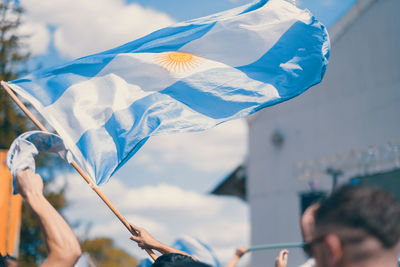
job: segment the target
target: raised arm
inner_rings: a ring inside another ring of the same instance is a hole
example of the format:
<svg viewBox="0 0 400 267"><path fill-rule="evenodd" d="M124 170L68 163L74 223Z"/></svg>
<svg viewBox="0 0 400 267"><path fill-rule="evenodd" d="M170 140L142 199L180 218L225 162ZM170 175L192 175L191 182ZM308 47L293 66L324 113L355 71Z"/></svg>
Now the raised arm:
<svg viewBox="0 0 400 267"><path fill-rule="evenodd" d="M244 247L236 249L235 254L233 258L231 260L225 267L235 267L239 260L248 250L246 247Z"/></svg>
<svg viewBox="0 0 400 267"><path fill-rule="evenodd" d="M149 249L156 250L162 254L175 253L181 254L189 256L193 258L192 256L187 253L166 245L161 242L157 240L148 232L144 228L138 227L131 225L132 228L137 232L137 236L134 235L130 237L130 239L136 242L140 248L145 249Z"/></svg>
<svg viewBox="0 0 400 267"><path fill-rule="evenodd" d="M275 260L275 267L286 267L287 265L288 259L288 255L289 251L285 249L284 249L280 251L279 254Z"/></svg>
<svg viewBox="0 0 400 267"><path fill-rule="evenodd" d="M40 175L33 173L31 169L27 169L19 172L16 176L16 185L18 191L30 207L38 219L45 238L46 245L49 251L49 254L47 258L41 265L41 267L54 266L64 267L74 266L75 262L79 259L81 252L79 243L68 224L47 200L43 195L43 182Z"/></svg>

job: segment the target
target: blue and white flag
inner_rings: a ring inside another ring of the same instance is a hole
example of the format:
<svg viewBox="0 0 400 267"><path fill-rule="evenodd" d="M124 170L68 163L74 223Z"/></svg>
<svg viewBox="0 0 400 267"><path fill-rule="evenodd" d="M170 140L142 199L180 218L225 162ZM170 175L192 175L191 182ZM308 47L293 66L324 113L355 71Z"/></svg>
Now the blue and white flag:
<svg viewBox="0 0 400 267"><path fill-rule="evenodd" d="M187 253L202 262L214 267L219 267L221 266L215 254L211 248L196 238L190 236L184 235L176 240L172 246L177 249Z"/></svg>
<svg viewBox="0 0 400 267"><path fill-rule="evenodd" d="M15 178L18 172L28 168L35 172L36 167L34 158L39 152L46 153L52 153L56 154L66 161L70 163L72 162L72 156L65 146L64 142L58 135L51 133L40 131L30 131L22 134L13 141L8 151L6 163L13 177L13 186L14 194L17 194Z"/></svg>
<svg viewBox="0 0 400 267"><path fill-rule="evenodd" d="M263 108L293 98L321 81L327 67L329 52L329 39L325 27L306 10L302 10L283 0L264 0L202 18L181 23L159 30L139 39L107 51L75 60L55 67L43 69L9 83L12 89L32 104L57 131L73 154L78 162L98 184L106 182L112 174L137 152L150 136L177 132L205 130L225 121L243 117Z"/></svg>
<svg viewBox="0 0 400 267"><path fill-rule="evenodd" d="M187 253L195 258L201 262L209 265L215 267L219 267L221 266L215 254L211 248L196 238L189 236L185 235L177 239L176 239L172 245L172 247ZM152 261L147 258L146 259L142 259L136 267L149 267L152 265Z"/></svg>

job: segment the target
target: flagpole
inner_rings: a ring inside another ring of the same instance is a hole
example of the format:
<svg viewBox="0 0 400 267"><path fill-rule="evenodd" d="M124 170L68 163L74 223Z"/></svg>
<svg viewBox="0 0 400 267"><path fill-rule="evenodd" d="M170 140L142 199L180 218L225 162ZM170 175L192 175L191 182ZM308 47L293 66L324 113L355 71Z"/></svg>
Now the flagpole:
<svg viewBox="0 0 400 267"><path fill-rule="evenodd" d="M276 249L293 248L303 247L308 243L303 243L303 242L301 243L287 243L273 244L256 246L248 248L248 251L264 250L269 249Z"/></svg>
<svg viewBox="0 0 400 267"><path fill-rule="evenodd" d="M95 184L75 161L72 161L71 164L75 169L92 189L103 201L111 210L124 225L132 235L137 235L136 231L131 227L129 223L125 218L119 211L109 200L101 191L96 184ZM42 131L49 132L45 127L27 108L18 98L16 95L4 81L1 81L1 85L6 91L14 102L18 105L28 118L31 119L34 124ZM157 260L157 257L153 251L149 249L145 249L146 251L153 260Z"/></svg>

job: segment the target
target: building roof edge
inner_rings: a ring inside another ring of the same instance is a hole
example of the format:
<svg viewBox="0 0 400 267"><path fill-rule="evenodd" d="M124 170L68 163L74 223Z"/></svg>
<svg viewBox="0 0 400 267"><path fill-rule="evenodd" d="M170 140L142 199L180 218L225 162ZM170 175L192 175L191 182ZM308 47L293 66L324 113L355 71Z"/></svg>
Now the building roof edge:
<svg viewBox="0 0 400 267"><path fill-rule="evenodd" d="M372 4L379 1L380 0L358 0L333 26L329 29L328 30L330 38L331 44L331 45L335 43L360 16L369 8L370 8Z"/></svg>

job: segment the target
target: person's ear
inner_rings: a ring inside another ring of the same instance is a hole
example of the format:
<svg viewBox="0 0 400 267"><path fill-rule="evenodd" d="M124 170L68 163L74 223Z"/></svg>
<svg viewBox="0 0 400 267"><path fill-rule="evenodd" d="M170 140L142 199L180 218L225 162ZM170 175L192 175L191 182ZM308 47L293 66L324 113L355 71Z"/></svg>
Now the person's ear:
<svg viewBox="0 0 400 267"><path fill-rule="evenodd" d="M337 235L333 234L328 234L325 238L325 242L329 249L330 256L333 263L335 264L339 264L343 257L343 249L340 238Z"/></svg>

